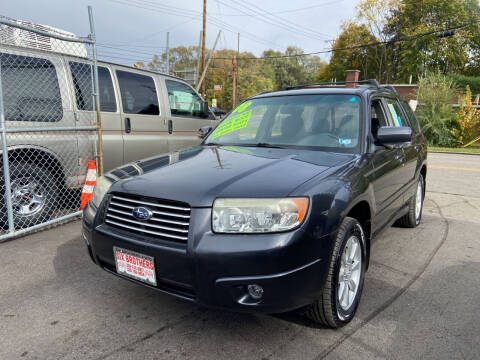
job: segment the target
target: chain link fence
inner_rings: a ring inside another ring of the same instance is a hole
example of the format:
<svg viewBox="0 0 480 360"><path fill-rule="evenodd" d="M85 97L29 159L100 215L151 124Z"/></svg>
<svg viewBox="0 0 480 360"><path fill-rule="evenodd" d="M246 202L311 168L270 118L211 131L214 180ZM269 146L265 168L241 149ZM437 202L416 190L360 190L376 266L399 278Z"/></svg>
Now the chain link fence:
<svg viewBox="0 0 480 360"><path fill-rule="evenodd" d="M93 22L89 8L92 33L84 38L47 26L33 24L0 16L0 131L1 135L0 198L0 241L43 227L69 219L80 215L80 195L85 179L89 161L98 158L99 150L97 133L99 118L97 123L96 79L97 74Z"/></svg>

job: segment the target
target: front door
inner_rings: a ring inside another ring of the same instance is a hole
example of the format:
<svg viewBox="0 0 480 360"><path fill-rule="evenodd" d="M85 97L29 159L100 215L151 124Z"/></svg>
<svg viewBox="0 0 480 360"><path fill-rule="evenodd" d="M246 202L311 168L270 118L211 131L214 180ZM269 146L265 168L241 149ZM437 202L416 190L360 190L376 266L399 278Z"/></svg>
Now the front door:
<svg viewBox="0 0 480 360"><path fill-rule="evenodd" d="M400 179L402 175L404 152L401 147L387 147L380 144L376 141L376 133L379 127L386 126L392 126L392 121L385 103L380 99L372 100L371 113L371 135L375 144L372 160L374 169L371 175L375 198L376 211L375 212L375 223L378 227L382 226L392 218L402 204L403 199L401 190L402 184Z"/></svg>
<svg viewBox="0 0 480 360"><path fill-rule="evenodd" d="M159 94L158 78L153 76L143 74L139 71L130 70L116 69L116 75L120 91L121 99L122 128L124 145L123 148L123 155L124 163L126 163L164 153L168 152L168 135L167 126L164 113L160 111L158 96Z"/></svg>

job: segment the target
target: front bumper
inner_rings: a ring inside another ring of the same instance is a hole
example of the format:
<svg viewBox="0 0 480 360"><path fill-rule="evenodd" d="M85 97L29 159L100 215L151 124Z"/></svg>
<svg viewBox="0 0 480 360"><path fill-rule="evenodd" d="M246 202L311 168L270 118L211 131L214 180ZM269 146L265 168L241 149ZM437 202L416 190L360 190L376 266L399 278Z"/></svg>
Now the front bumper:
<svg viewBox="0 0 480 360"><path fill-rule="evenodd" d="M160 242L147 236L140 236L109 226L96 217L95 211L88 205L84 211L83 226L83 235L90 255L93 261L105 270L121 277L148 287L207 306L245 312L257 312L276 313L288 311L310 304L319 297L327 274L327 264L334 234L322 236L314 236L317 232L309 230L308 223L290 232L271 234L246 235L236 234L229 235L212 233L210 225L210 208L192 208L188 242L184 244ZM156 287L116 274L113 250L114 246L154 257L157 282ZM263 297L259 300L252 299L246 288L250 284L260 285L264 289Z"/></svg>

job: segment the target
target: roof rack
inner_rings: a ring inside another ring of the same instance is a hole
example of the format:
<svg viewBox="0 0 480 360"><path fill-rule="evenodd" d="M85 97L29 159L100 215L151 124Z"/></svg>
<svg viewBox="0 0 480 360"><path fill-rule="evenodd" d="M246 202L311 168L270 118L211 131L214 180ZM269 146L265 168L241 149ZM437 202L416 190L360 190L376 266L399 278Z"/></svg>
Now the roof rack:
<svg viewBox="0 0 480 360"><path fill-rule="evenodd" d="M284 90L291 90L312 87L329 86L342 85L351 84L368 85L372 86L376 88L380 88L381 87L377 80L373 79L368 79L370 80L351 81L329 82L315 83L298 85L294 86L288 86L281 89Z"/></svg>

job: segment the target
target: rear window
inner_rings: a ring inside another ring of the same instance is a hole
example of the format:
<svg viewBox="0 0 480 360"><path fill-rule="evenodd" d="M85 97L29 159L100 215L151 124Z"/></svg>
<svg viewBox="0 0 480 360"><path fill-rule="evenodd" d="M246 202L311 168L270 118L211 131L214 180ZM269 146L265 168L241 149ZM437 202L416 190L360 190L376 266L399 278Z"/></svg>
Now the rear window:
<svg viewBox="0 0 480 360"><path fill-rule="evenodd" d="M62 102L56 70L52 62L46 59L15 55L2 53L0 57L5 117L7 121L59 122L63 116L63 111Z"/></svg>
<svg viewBox="0 0 480 360"><path fill-rule="evenodd" d="M159 115L159 108L157 95L154 81L152 77L124 71L117 70L116 72L119 83L122 101L123 112L130 114Z"/></svg>
<svg viewBox="0 0 480 360"><path fill-rule="evenodd" d="M71 72L75 90L77 108L80 110L93 111L93 81L92 66L89 64L74 62L69 62ZM100 97L100 108L102 112L117 112L117 107L112 79L109 71L107 68L99 66L98 69L99 89Z"/></svg>

